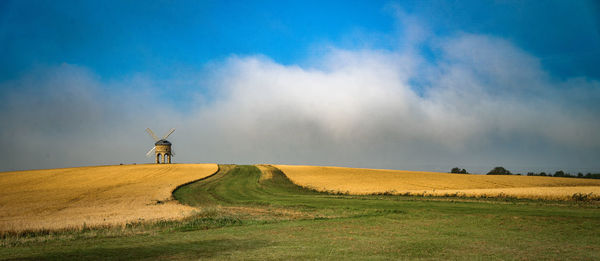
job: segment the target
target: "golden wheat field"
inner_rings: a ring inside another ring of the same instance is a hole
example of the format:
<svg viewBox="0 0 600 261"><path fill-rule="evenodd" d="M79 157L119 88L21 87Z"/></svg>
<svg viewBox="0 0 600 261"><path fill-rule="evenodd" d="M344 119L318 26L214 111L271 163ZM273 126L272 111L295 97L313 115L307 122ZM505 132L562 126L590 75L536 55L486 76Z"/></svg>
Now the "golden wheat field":
<svg viewBox="0 0 600 261"><path fill-rule="evenodd" d="M274 165L286 174L288 178L298 185L322 191L337 192L355 194L373 194L382 193L439 196L494 197L508 197L538 199L563 200L572 199L574 194L585 194L590 198L600 198L600 180L530 176L480 175L471 175L430 172L390 170L308 166Z"/></svg>
<svg viewBox="0 0 600 261"><path fill-rule="evenodd" d="M129 222L155 220L165 220L181 218L190 214L195 209L177 203L171 199L173 190L179 185L208 176L216 172L219 167L215 164L145 164L139 165L104 166L9 172L0 172L0 231L14 231L48 229L79 228L85 226L123 225Z"/></svg>

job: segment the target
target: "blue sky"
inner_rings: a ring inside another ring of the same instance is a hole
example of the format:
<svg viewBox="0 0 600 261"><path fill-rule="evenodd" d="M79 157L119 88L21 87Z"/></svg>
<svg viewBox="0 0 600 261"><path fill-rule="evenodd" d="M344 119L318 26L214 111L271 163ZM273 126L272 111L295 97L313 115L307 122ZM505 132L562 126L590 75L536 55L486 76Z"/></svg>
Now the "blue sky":
<svg viewBox="0 0 600 261"><path fill-rule="evenodd" d="M4 3L2 10L2 46L11 55L2 62L2 78L10 78L38 63L45 64L67 63L82 64L94 69L100 76L117 77L135 72L168 73L171 67L202 67L206 62L226 57L232 54L264 54L280 62L288 64L300 61L306 57L314 45L330 42L339 43L346 36L357 30L364 30L388 33L393 30L394 18L383 10L385 3L370 4L366 2L348 5L342 1L323 4L318 1L310 2L301 1L285 3L278 1L251 4L240 1L156 1L149 3L127 1L99 2L83 1L74 3L70 1L16 1Z"/></svg>
<svg viewBox="0 0 600 261"><path fill-rule="evenodd" d="M0 130L0 145L16 152L0 160L3 170L56 167L148 161L141 152L149 149L143 129L154 126L159 132L178 127L172 138L178 144L179 162L215 162L312 164L445 171L456 165L481 173L499 164L520 172L541 170L600 171L600 136L597 132L600 113L600 65L600 3L583 1L0 1L0 101L4 123ZM102 142L108 138L115 139L115 148ZM51 147L60 149L56 154L44 152ZM63 151L52 142L65 143Z"/></svg>
<svg viewBox="0 0 600 261"><path fill-rule="evenodd" d="M320 48L329 44L345 48L371 48L394 49L400 46L387 36L401 33L394 15L394 5L420 20L432 33L441 36L463 32L494 35L508 40L541 59L544 66L558 77L581 76L600 78L600 69L596 61L600 59L600 4L593 1L308 1L68 1L3 1L0 5L0 46L4 54L0 66L1 79L11 79L37 65L49 65L65 63L84 65L103 77L112 78L138 72L170 76L173 70L202 67L205 63L232 55L263 54L282 64L303 64L309 56L318 55Z"/></svg>

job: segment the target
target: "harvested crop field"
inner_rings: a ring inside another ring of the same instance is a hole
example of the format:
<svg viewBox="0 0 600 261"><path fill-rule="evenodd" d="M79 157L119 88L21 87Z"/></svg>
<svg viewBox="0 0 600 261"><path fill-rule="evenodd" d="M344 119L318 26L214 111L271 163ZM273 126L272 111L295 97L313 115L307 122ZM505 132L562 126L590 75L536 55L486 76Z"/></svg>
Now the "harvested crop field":
<svg viewBox="0 0 600 261"><path fill-rule="evenodd" d="M0 231L15 231L49 229L79 228L87 226L123 225L127 223L145 220L165 220L181 218L190 214L194 208L182 205L172 199L172 191L179 185L203 178L216 172L219 167L215 164L145 164L139 165L104 166L9 172L0 173Z"/></svg>
<svg viewBox="0 0 600 261"><path fill-rule="evenodd" d="M347 193L352 194L375 194L380 193L418 195L446 196L487 197L506 197L557 200L567 200L575 198L582 199L600 199L600 180L569 178L541 177L537 176L477 175L454 174L433 172L348 168L338 167L299 166L283 165L273 165L285 173L288 178L298 185L322 191Z"/></svg>

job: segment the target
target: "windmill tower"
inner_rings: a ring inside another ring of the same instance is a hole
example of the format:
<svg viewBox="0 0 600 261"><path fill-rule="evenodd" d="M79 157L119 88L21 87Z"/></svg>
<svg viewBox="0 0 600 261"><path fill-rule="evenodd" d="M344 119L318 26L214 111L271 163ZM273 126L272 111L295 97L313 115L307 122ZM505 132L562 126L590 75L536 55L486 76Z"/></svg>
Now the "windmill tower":
<svg viewBox="0 0 600 261"><path fill-rule="evenodd" d="M174 154L172 148L172 143L166 140L175 130L173 127L162 139L158 139L156 135L147 127L146 131L155 141L155 146L146 154L149 158L154 150L156 162L159 165L162 157L163 164L166 163L171 163L171 159Z"/></svg>

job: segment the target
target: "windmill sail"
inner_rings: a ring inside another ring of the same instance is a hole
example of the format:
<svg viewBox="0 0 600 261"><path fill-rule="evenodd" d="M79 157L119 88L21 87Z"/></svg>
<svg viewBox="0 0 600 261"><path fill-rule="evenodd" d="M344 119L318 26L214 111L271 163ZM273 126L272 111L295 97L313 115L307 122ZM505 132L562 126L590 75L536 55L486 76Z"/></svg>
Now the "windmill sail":
<svg viewBox="0 0 600 261"><path fill-rule="evenodd" d="M171 129L170 130L165 136L164 135L162 139L164 140L168 138L175 130L175 128L173 128Z"/></svg>
<svg viewBox="0 0 600 261"><path fill-rule="evenodd" d="M151 129L147 128L146 131L156 142L159 141L158 137L155 135Z"/></svg>
<svg viewBox="0 0 600 261"><path fill-rule="evenodd" d="M150 157L153 152L155 151L156 147L154 147L145 154L147 155L145 156Z"/></svg>

